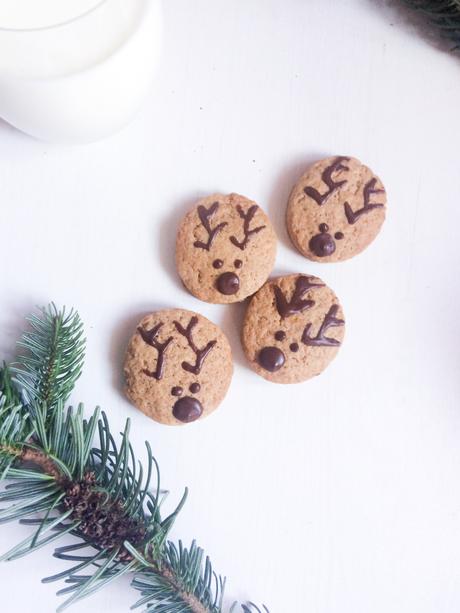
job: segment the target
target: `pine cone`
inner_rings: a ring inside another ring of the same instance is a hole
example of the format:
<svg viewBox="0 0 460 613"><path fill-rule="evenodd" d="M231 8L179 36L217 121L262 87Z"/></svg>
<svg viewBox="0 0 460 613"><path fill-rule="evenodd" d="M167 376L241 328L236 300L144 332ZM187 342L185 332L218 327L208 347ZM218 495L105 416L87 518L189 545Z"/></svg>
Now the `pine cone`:
<svg viewBox="0 0 460 613"><path fill-rule="evenodd" d="M70 483L67 487L63 505L66 510L72 509L71 520L80 520L79 530L93 542L95 546L104 549L121 549L119 560L130 561L133 556L122 547L125 540L136 546L142 543L146 532L145 527L141 521L127 515L122 503L118 500L113 501L105 491L95 489L97 485L95 474L91 472L86 474L80 482Z"/></svg>

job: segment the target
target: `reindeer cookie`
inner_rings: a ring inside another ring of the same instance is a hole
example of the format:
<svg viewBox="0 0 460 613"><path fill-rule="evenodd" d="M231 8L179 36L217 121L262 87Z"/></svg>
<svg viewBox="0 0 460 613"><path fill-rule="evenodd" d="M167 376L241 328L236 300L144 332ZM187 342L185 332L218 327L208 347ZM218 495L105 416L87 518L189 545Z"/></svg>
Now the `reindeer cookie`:
<svg viewBox="0 0 460 613"><path fill-rule="evenodd" d="M343 340L345 331L343 312L336 296L321 280L315 277L297 274L276 278L266 283L251 300L245 316L242 334L242 342L247 357L253 369L264 378L277 383L297 383L308 379L321 373L337 354Z"/></svg>
<svg viewBox="0 0 460 613"><path fill-rule="evenodd" d="M227 338L217 326L202 316L185 310L176 309L159 311L145 317L140 323L128 346L124 369L126 384L125 391L128 398L135 406L157 422L170 425L185 424L206 416L216 409L224 397L230 384L233 371L232 354Z"/></svg>
<svg viewBox="0 0 460 613"><path fill-rule="evenodd" d="M339 156L320 161L309 168L293 189L288 205L287 214L287 225L290 236L295 246L305 256L314 261L334 262L348 259L364 250L377 236L385 219L386 207L386 192L380 180L371 170L356 159L349 157Z"/></svg>
<svg viewBox="0 0 460 613"><path fill-rule="evenodd" d="M276 254L276 235L266 214L253 202L242 196L236 194L224 195L216 194L201 200L194 209L185 216L179 228L176 246L176 261L179 274L185 286L193 295L202 300L214 303L231 303L238 302L255 293L267 279L273 267Z"/></svg>

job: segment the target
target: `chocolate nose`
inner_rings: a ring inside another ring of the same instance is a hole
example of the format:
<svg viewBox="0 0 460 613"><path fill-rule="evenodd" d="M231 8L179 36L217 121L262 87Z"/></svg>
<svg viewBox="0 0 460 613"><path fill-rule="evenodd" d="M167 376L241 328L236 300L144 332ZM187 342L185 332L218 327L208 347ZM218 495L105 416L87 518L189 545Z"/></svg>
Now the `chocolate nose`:
<svg viewBox="0 0 460 613"><path fill-rule="evenodd" d="M231 272L225 272L218 277L216 284L218 290L221 294L226 295L234 295L238 291L240 286L240 282L239 277L235 274Z"/></svg>
<svg viewBox="0 0 460 613"><path fill-rule="evenodd" d="M198 419L202 414L203 408L200 402L195 398L187 397L183 397L178 400L175 404L173 410L173 414L175 418L184 423L189 423L194 421Z"/></svg>
<svg viewBox="0 0 460 613"><path fill-rule="evenodd" d="M311 250L316 256L321 257L326 257L331 255L335 252L336 248L335 242L333 238L330 234L325 233L321 233L313 237L310 241L309 246Z"/></svg>
<svg viewBox="0 0 460 613"><path fill-rule="evenodd" d="M258 362L261 367L270 372L275 372L282 368L285 363L285 355L279 348L275 347L264 347L260 352L258 356Z"/></svg>

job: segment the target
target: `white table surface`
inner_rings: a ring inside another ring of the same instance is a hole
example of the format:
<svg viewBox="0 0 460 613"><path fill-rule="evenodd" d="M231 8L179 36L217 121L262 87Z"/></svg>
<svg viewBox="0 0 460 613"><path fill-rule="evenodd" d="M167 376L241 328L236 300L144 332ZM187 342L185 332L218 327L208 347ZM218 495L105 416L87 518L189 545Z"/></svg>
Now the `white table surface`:
<svg viewBox="0 0 460 613"><path fill-rule="evenodd" d="M266 603L272 613L454 613L460 609L460 345L459 224L460 61L419 36L394 7L369 0L169 0L165 2L166 34L163 61L150 97L132 124L114 138L86 147L53 146L36 142L2 123L0 127L0 356L10 358L25 316L33 306L51 301L77 307L86 323L88 342L86 369L72 400L105 407L115 431L130 416L133 440L140 454L144 438L153 445L174 504L187 484L192 492L172 534L189 542L195 537L210 555L217 570L228 576L228 603L237 598ZM341 297L348 320L347 340L335 363L318 379L298 386L277 386L261 380L247 368L238 340L244 306L207 305L196 300L181 287L174 269L173 250L177 221L199 196L215 191L237 191L257 200L270 214L280 238L276 272L301 271L320 275ZM121 394L120 372L125 345L140 316L162 305L198 310L223 327L233 346L236 366L233 384L219 412L190 427L171 429L155 424L131 407ZM356 155L381 175L390 193L388 221L377 241L363 255L340 265L312 264L298 255L288 241L283 219L287 195L308 162L336 153ZM40 578L64 568L49 549L0 568L1 613L54 611L56 585L41 585ZM75 612L126 612L137 596L125 580L74 607ZM0 528L2 550L26 536L26 527Z"/></svg>

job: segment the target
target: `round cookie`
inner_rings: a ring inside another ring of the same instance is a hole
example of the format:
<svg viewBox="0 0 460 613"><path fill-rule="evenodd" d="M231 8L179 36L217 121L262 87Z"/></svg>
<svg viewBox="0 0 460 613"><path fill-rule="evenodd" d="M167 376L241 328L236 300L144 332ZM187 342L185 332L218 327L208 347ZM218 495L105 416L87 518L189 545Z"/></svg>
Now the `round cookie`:
<svg viewBox="0 0 460 613"><path fill-rule="evenodd" d="M386 193L382 182L370 169L355 158L342 156L325 159L311 166L294 187L289 200L286 219L288 231L292 241L298 250L310 260L326 262L335 262L349 259L364 250L377 236L385 219L386 209Z"/></svg>
<svg viewBox="0 0 460 613"><path fill-rule="evenodd" d="M145 317L140 323L128 346L124 368L124 372L126 383L125 392L129 400L139 409L157 422L170 425L179 425L191 422L208 415L218 407L227 392L233 373L233 366L231 348L225 335L216 325L201 315L181 309L172 309L155 312Z"/></svg>
<svg viewBox="0 0 460 613"><path fill-rule="evenodd" d="M328 365L336 355L342 343L345 333L343 312L338 300L333 291L317 277L295 274L270 280L257 293L252 299L248 307L243 324L242 339L244 350L252 368L261 376L276 383L298 383L320 374Z"/></svg>
<svg viewBox="0 0 460 613"><path fill-rule="evenodd" d="M239 302L256 292L267 279L274 265L276 253L276 236L270 221L265 213L253 202L238 194L223 195L215 194L200 200L194 209L185 216L178 230L176 246L176 261L178 272L186 288L196 297L207 302L223 304Z"/></svg>

